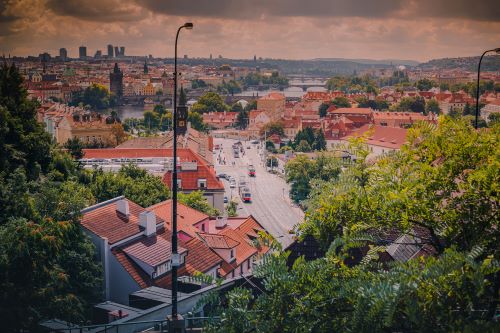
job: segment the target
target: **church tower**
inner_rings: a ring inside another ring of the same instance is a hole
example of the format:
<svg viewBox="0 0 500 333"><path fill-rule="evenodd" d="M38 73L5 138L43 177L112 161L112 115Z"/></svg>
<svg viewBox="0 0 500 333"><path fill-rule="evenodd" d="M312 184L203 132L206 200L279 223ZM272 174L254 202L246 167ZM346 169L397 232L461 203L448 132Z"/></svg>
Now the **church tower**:
<svg viewBox="0 0 500 333"><path fill-rule="evenodd" d="M119 98L123 97L123 73L119 68L117 63L115 63L113 71L110 74L110 92Z"/></svg>

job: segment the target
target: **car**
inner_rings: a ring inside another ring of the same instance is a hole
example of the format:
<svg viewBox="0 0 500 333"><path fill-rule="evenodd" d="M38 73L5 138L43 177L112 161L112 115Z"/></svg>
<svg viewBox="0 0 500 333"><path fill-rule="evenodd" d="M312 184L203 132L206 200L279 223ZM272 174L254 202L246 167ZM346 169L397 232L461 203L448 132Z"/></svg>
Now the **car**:
<svg viewBox="0 0 500 333"><path fill-rule="evenodd" d="M236 182L234 181L230 181L230 188L235 188L236 186Z"/></svg>
<svg viewBox="0 0 500 333"><path fill-rule="evenodd" d="M223 198L224 203L228 203L228 197L226 196L224 196L224 200Z"/></svg>
<svg viewBox="0 0 500 333"><path fill-rule="evenodd" d="M228 175L224 173L221 173L217 175L218 178L227 179Z"/></svg>
<svg viewBox="0 0 500 333"><path fill-rule="evenodd" d="M249 146L247 146L246 149L251 149L251 147Z"/></svg>
<svg viewBox="0 0 500 333"><path fill-rule="evenodd" d="M254 140L250 142L253 144L259 144L259 141L258 140Z"/></svg>

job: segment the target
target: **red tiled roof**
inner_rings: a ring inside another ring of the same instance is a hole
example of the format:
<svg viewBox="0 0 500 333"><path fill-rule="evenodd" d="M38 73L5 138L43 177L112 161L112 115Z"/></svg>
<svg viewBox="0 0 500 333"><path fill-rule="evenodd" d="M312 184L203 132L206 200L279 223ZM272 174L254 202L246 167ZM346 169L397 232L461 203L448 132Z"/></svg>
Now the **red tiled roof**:
<svg viewBox="0 0 500 333"><path fill-rule="evenodd" d="M285 99L285 96L283 94L274 92L272 92L260 98L263 100L281 100Z"/></svg>
<svg viewBox="0 0 500 333"><path fill-rule="evenodd" d="M187 242L179 241L179 245L186 249L188 253L185 260L185 264L178 268L178 276L191 276L196 272L200 272L205 273L221 264L222 259L202 241L198 239L193 239ZM124 253L122 249L114 248L112 252L118 261L142 289L151 286L155 286L168 289L171 288L171 273L168 273L160 278L153 280L131 259ZM157 233L161 237L169 241L171 238L171 233L163 229Z"/></svg>
<svg viewBox="0 0 500 333"><path fill-rule="evenodd" d="M236 267L237 267L252 256L258 253L258 250L249 243L242 235L242 234L235 230L227 228L222 231L221 230L221 234L227 237L230 237L235 240L239 243L235 251L235 260L234 264L229 263L229 266L223 264L221 267L220 272L222 276L226 275Z"/></svg>
<svg viewBox="0 0 500 333"><path fill-rule="evenodd" d="M171 148L105 148L101 149L83 149L84 154L84 158L100 158L104 159L119 158L137 158L144 157L142 158L159 157L172 157L173 153ZM195 160L202 164L205 161L189 148L177 148L177 157L182 161L191 161Z"/></svg>
<svg viewBox="0 0 500 333"><path fill-rule="evenodd" d="M230 249L234 248L239 245L241 243L237 241L229 236L220 234L199 233L199 237L204 240L207 245L211 248L218 249ZM229 229L227 230L231 230L233 229Z"/></svg>
<svg viewBox="0 0 500 333"><path fill-rule="evenodd" d="M332 111L330 111L330 113L335 114L362 114L369 115L372 113L372 109L370 108L339 108Z"/></svg>
<svg viewBox="0 0 500 333"><path fill-rule="evenodd" d="M129 205L129 211L130 213L128 218L116 210L116 200L102 206L96 205L95 208L90 207L82 211L83 215L81 221L82 226L98 236L103 238L107 238L109 243L112 244L142 232L143 228L139 226L139 214L146 209L127 199ZM163 220L157 217L157 225L163 223Z"/></svg>
<svg viewBox="0 0 500 333"><path fill-rule="evenodd" d="M215 173L212 169L205 165L198 165L198 169L193 171L182 171L177 173L178 179L181 179L181 190L201 190L198 186L198 179L207 179L207 184L206 189L211 190L224 190L224 186L218 178L217 178ZM172 173L169 171L164 174L163 181L170 189L172 184Z"/></svg>
<svg viewBox="0 0 500 333"><path fill-rule="evenodd" d="M342 140L346 140L351 137L358 137L363 135L368 132L370 133L369 137L368 137L366 142L367 144L379 146L394 149L399 149L406 141L407 129L401 128L383 126L375 125L368 125L368 124L361 127L345 137L341 138Z"/></svg>
<svg viewBox="0 0 500 333"><path fill-rule="evenodd" d="M179 231L183 231L187 234L192 237L196 237L196 234L199 230L194 226L206 220L210 217L209 216L192 208L179 203L177 205L177 214L178 218L177 221L178 225L177 227ZM172 200L166 200L155 205L148 207L147 210L154 211L157 216L162 218L165 222L168 229L171 230L172 210Z"/></svg>
<svg viewBox="0 0 500 333"><path fill-rule="evenodd" d="M132 256L153 267L171 260L172 246L171 242L159 236L155 235L148 237L144 237L133 243L128 245L122 249L127 255ZM179 246L178 251L179 254L185 253L187 250Z"/></svg>

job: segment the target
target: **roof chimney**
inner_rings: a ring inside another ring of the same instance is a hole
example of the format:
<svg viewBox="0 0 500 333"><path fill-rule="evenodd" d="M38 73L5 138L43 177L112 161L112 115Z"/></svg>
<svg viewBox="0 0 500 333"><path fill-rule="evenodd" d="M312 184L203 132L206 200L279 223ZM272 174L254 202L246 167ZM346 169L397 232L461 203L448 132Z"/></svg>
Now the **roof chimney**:
<svg viewBox="0 0 500 333"><path fill-rule="evenodd" d="M156 234L156 219L155 212L153 211L144 211L139 214L139 225L144 228L145 228L145 234L146 236L150 236Z"/></svg>
<svg viewBox="0 0 500 333"><path fill-rule="evenodd" d="M225 216L218 216L216 220L216 228L222 228L226 227L227 223L227 217Z"/></svg>
<svg viewBox="0 0 500 333"><path fill-rule="evenodd" d="M127 218L130 214L129 209L129 204L127 200L125 199L121 199L117 201L116 206L116 211L126 216Z"/></svg>

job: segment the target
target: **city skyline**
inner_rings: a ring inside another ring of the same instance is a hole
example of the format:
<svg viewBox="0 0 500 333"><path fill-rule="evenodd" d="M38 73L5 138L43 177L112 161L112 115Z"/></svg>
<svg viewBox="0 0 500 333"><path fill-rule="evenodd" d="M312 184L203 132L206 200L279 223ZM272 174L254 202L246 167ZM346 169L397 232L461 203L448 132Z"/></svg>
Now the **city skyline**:
<svg viewBox="0 0 500 333"><path fill-rule="evenodd" d="M175 28L187 20L195 22L195 30L181 42L180 53L195 57L222 56L226 58L247 59L254 57L292 59L343 58L398 59L424 61L436 58L480 55L483 50L496 46L500 32L500 10L493 0L479 1L469 8L467 1L438 1L386 0L375 3L367 1L291 1L277 0L268 2L257 0L236 3L224 0L205 2L184 1L179 3L139 0L63 1L22 0L17 2L0 1L0 52L19 56L36 55L46 51L56 56L60 48L67 48L69 57L77 57L79 46L86 46L90 56L100 49L105 55L107 45L126 45L128 55L153 55L157 57L172 57Z"/></svg>

